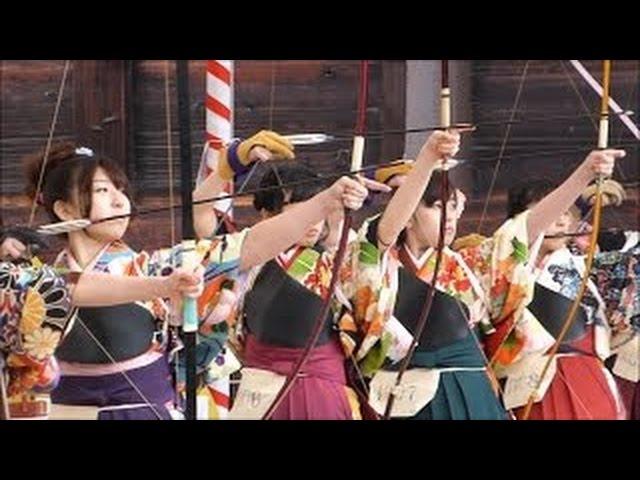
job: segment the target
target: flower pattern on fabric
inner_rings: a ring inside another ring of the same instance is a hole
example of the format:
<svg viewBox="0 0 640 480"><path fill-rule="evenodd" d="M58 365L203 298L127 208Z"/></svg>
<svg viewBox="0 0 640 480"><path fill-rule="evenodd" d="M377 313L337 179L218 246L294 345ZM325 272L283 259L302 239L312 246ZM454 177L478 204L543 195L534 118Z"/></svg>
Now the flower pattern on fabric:
<svg viewBox="0 0 640 480"><path fill-rule="evenodd" d="M352 267L353 279L350 284L354 306L353 311L345 313L353 316L353 321L358 333L350 336L354 341L353 355L360 365L364 375L372 375L380 366L392 345L393 337L385 328L392 316L397 288L397 279L389 268L393 251L381 251L378 247L368 240L367 232L373 219L367 219L363 224L358 232L355 245L356 249ZM341 329L344 337L346 338L346 329ZM348 345L343 339L343 345ZM341 325L345 319L344 314Z"/></svg>
<svg viewBox="0 0 640 480"><path fill-rule="evenodd" d="M21 266L2 262L0 266L0 350L8 368L8 395L13 396L25 394L28 390L46 391L54 387L60 374L53 354L61 339L70 326L72 318L72 309L67 280L63 274L48 266Z"/></svg>
<svg viewBox="0 0 640 480"><path fill-rule="evenodd" d="M324 299L328 298L329 292L328 288L330 283L332 263L330 259L324 258L318 261L313 271L309 275L304 278L303 284L317 295Z"/></svg>
<svg viewBox="0 0 640 480"><path fill-rule="evenodd" d="M579 272L569 266L559 265L551 265L549 268L552 278L559 288L558 292L569 298L575 298L578 293L581 281L581 277Z"/></svg>
<svg viewBox="0 0 640 480"><path fill-rule="evenodd" d="M524 348L527 333L517 326L511 328L530 300L534 282L527 266L529 256L527 226L528 211L517 217L506 222L490 237L467 243L456 252L448 248L444 249L436 283L438 289L450 295L467 306L470 313L470 325L478 325L489 344L493 339L495 348L502 342L503 359L514 359ZM391 300L388 304L388 309L393 310L397 288L397 270L400 265L399 247L394 246L389 250L388 285L392 286L390 294ZM437 253L435 249L429 249L420 260L414 259L417 276L431 284L435 267ZM366 369L371 373L381 366L394 340L385 337L389 332L383 331L378 334L379 341L372 350L372 355L377 357Z"/></svg>
<svg viewBox="0 0 640 480"><path fill-rule="evenodd" d="M116 275L135 276L163 276L170 275L175 267L181 265L183 253L183 245L179 244L171 248L160 249L150 253L145 251L137 252L121 241L116 241L107 246L101 253L93 268L93 271ZM239 266L241 248L248 229L240 232L217 237L213 240L202 240L196 243L196 249L205 268L205 287L225 273L231 273ZM162 336L163 326L172 314L180 315L176 307L172 312L172 306L168 300L158 298L148 301L136 303L150 311L157 320L159 340ZM64 249L58 257L54 264L74 270L79 268L68 251ZM160 342L156 345L159 349L164 344Z"/></svg>
<svg viewBox="0 0 640 480"><path fill-rule="evenodd" d="M61 332L56 332L47 327L41 329L37 329L25 335L25 339L24 348L28 355L36 359L41 361L48 357L53 355L54 350L59 343L61 338Z"/></svg>
<svg viewBox="0 0 640 480"><path fill-rule="evenodd" d="M533 286L526 264L529 254L527 245L528 241L526 226L528 211L515 218L509 220L496 231L493 236L485 240L478 245L461 249L459 252L465 262L477 276L481 283L484 291L489 293L490 314L489 319L491 324L496 325L512 318L516 311L521 310L529 289ZM488 322L481 322L486 327L490 326Z"/></svg>
<svg viewBox="0 0 640 480"><path fill-rule="evenodd" d="M21 317L20 328L21 333L28 334L35 332L41 325L46 315L45 302L41 295L36 291L30 288L27 293Z"/></svg>
<svg viewBox="0 0 640 480"><path fill-rule="evenodd" d="M73 312L64 276L57 272L72 270L73 261L68 252L63 250L56 260L57 270L50 267L18 267L9 263L0 263L0 348L8 368L8 394L13 397L26 394L30 391L39 392L50 391L57 383L59 372L53 353L73 323ZM157 275L168 275L181 260L182 245L150 254L144 252L136 253L122 242L115 242L103 251L95 265L94 271L128 276ZM205 281L211 282L222 274L238 267L242 244L248 230L238 233L200 242L197 247L201 253L206 270ZM160 340L172 337L164 334L162 324L171 312L164 298L140 303L151 311L158 322L157 348L166 347L168 342ZM214 335L209 335L201 338L201 346L208 347L199 358L204 362L213 362L217 356L214 350L219 350L225 333L216 331ZM181 347L177 340L172 344L174 353Z"/></svg>
<svg viewBox="0 0 640 480"><path fill-rule="evenodd" d="M230 319L226 322L215 325L205 332L202 328L202 323L217 306L220 295L220 291L225 281L230 280L234 281L238 276L238 271L243 243L249 230L245 229L241 232L223 235L212 239L199 240L196 245L196 252L205 268L204 278L205 284L204 292L198 300L198 315L201 325L197 335L196 358L196 367L198 372L205 374L218 358L228 337ZM151 258L149 264L149 272L156 274L169 275L175 265L181 265L184 251L181 243L171 249L164 249L156 251ZM171 360L175 367L177 387L178 391L184 390L184 383L186 376L186 363L184 356L183 343L178 333L171 336L174 342L169 346L172 353ZM181 317L181 304L169 306L168 314L177 317Z"/></svg>
<svg viewBox="0 0 640 480"><path fill-rule="evenodd" d="M526 223L527 216L526 212L517 219L507 222L491 237L478 242L471 242L457 253L445 248L436 282L437 288L467 305L470 312L470 324L479 324L483 332L488 334L495 330L496 325L505 324L522 310L528 299L528 293L532 288L531 276L526 274L525 264L528 258ZM354 322L358 329L365 332L358 356L364 375L371 376L381 367L399 339L395 339L393 329L387 329L387 323L392 316L398 285L397 277L400 266L400 247L394 246L383 253L370 243L363 250L375 250L378 267L377 279L373 283L377 288L367 289L367 283L359 283L355 311L362 320ZM431 248L415 266L417 275L426 282L432 281L436 260L436 250ZM361 228L360 237L365 238L374 221L375 217L366 221ZM466 270L479 280L475 287ZM516 330L512 343L517 343L520 332Z"/></svg>
<svg viewBox="0 0 640 480"><path fill-rule="evenodd" d="M455 257L451 255L447 248L443 253L442 259L438 274L437 283L439 289L460 300L466 303L475 301L471 283L466 273ZM416 271L419 278L430 283L435 269L436 254L431 254L422 266Z"/></svg>
<svg viewBox="0 0 640 480"><path fill-rule="evenodd" d="M606 306L607 318L614 337L619 337L622 341L634 333L640 332L640 244L624 252L615 251L600 253L596 255L591 273L592 280L598 285L598 289L601 293Z"/></svg>
<svg viewBox="0 0 640 480"><path fill-rule="evenodd" d="M196 252L201 263L205 268L204 278L205 286L203 294L198 300L198 310L201 323L217 303L217 293L223 280L227 278L233 278L237 273L243 243L249 229L240 232L224 235L211 239L201 240L196 243ZM93 267L93 271L116 275L135 276L166 276L172 273L174 269L182 264L184 249L182 244L157 250L150 253L145 251L137 252L121 241L116 241L107 246L100 254ZM169 352L170 361L174 366L178 388L184 376L185 363L183 357L184 353L180 327L169 322L173 319L179 319L182 314L182 301L172 304L171 299L156 298L152 300L136 303L151 312L156 321L156 333L150 348L156 351ZM207 334L198 333L197 359L199 371L205 371L217 357L227 336L226 325L217 325ZM74 270L79 269L68 250L62 250L55 264Z"/></svg>
<svg viewBox="0 0 640 480"><path fill-rule="evenodd" d="M349 236L345 258L338 271L338 280L335 294L331 300L331 308L341 344L346 356L360 361L367 356L382 333L384 325L392 310L392 297L388 282L389 277L382 267L382 255L375 246L368 242L362 232L351 231ZM289 276L315 294L324 299L328 297L333 265L333 253L308 247L295 246L278 256L276 260ZM240 313L235 320L237 326L231 331L230 343L241 351L244 332ZM260 270L259 267L252 270L244 281L244 290L250 289Z"/></svg>
<svg viewBox="0 0 640 480"><path fill-rule="evenodd" d="M582 275L573 265L565 264L558 264L556 265L551 265L547 268L551 274L553 280L557 287L557 292L568 298L577 298L582 280ZM588 290L583 294L582 304L591 320L593 318L595 309L597 310L598 302Z"/></svg>
<svg viewBox="0 0 640 480"><path fill-rule="evenodd" d="M517 318L515 333L506 338L497 353L496 362L496 371L499 377L508 375L512 364L516 363L526 355L536 353L541 354L548 350L555 342L555 338L547 331L530 310L524 309ZM575 299L578 294L584 269L584 256L576 255L566 248L562 248L553 252L544 259L533 277L540 285L565 297L570 300ZM588 323L593 325L595 352L603 359L609 355L609 332L602 300L594 285L591 281L581 301L581 307L586 315Z"/></svg>

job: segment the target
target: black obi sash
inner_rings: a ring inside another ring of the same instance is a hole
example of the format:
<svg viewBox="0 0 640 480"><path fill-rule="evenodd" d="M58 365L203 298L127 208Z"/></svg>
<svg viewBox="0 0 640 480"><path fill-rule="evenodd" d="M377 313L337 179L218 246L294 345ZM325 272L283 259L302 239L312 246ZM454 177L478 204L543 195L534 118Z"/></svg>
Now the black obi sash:
<svg viewBox="0 0 640 480"><path fill-rule="evenodd" d="M84 308L78 308L78 317L82 321L116 361L128 360L144 353L151 347L156 329L156 324L154 316L148 309L135 303L131 303L116 306ZM70 332L57 349L55 353L56 358L68 362L74 362L92 364L113 363L110 359L90 336L80 322L76 320Z"/></svg>
<svg viewBox="0 0 640 480"><path fill-rule="evenodd" d="M433 351L452 344L467 337L471 331L468 325L469 311L467 306L450 295L436 290L430 311L416 351ZM399 269L399 289L394 311L395 317L414 335L422 308L432 287L423 281L402 265Z"/></svg>
<svg viewBox="0 0 640 480"><path fill-rule="evenodd" d="M271 260L263 266L254 283L252 289L245 295L244 310L244 321L249 331L261 342L277 346L292 348L303 348L311 336L314 324L322 308L324 302L322 298L312 292L289 275L275 260ZM333 323L327 318L316 346L325 344L330 340L333 329ZM331 317L331 312L327 315Z"/></svg>
<svg viewBox="0 0 640 480"><path fill-rule="evenodd" d="M534 297L528 308L542 325L553 337L557 339L573 302L574 301L537 283L535 284ZM569 330L563 340L562 344L566 344L583 337L586 333L587 329L587 315L583 308L579 308L575 318Z"/></svg>

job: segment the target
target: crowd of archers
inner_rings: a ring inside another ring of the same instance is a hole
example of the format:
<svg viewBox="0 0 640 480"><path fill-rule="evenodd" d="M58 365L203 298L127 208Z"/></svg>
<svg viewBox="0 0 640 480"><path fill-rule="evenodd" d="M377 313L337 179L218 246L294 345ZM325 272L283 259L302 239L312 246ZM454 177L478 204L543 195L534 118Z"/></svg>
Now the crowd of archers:
<svg viewBox="0 0 640 480"><path fill-rule="evenodd" d="M344 176L330 183L294 159L294 146L274 131L262 131L247 139L236 139L221 150L217 169L193 191L194 201L220 196L225 182L245 174L258 160L267 166L252 202L262 221L242 230L234 230L210 202L193 206L199 268L183 268L184 243L153 251L135 251L123 241L132 208L127 177L115 161L68 142L24 158L26 189L53 222L121 217L62 234L66 245L49 266L31 255L45 240L34 230L4 225L0 238L0 339L4 418L55 417L61 412L93 419L184 419L185 369L181 311L184 297L198 298L197 364L199 395L207 397L207 415L216 418L215 385L237 370L229 418L316 419L626 419L640 419L639 351L640 347L639 240L638 231L602 232L585 293L570 324L565 321L585 272L585 237L565 233L589 231L587 212L592 208L597 177L610 177L624 150L593 150L560 185L532 182L511 188L503 224L491 235L456 238L458 223L464 212L466 194L448 178L443 161L454 157L460 148L460 132L452 129L430 132L416 158L377 169L371 176ZM341 237L346 217L375 192L381 211ZM626 192L614 180L606 180L601 188L607 209L620 205ZM286 394L273 403L313 334L317 338ZM397 379L402 362L408 366ZM540 366L548 362L545 376Z"/></svg>

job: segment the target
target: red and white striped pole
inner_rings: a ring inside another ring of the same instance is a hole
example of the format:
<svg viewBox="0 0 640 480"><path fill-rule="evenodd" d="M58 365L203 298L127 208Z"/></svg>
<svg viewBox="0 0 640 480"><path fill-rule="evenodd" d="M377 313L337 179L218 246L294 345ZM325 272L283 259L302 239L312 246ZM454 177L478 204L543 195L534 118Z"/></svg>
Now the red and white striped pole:
<svg viewBox="0 0 640 480"><path fill-rule="evenodd" d="M197 185L203 181L211 172L216 170L219 153L223 145L231 141L233 134L233 61L229 60L206 60L206 140L196 181ZM227 213L231 216L232 199L215 202L215 209L222 213ZM233 182L229 181L225 187L225 192L233 193Z"/></svg>
<svg viewBox="0 0 640 480"><path fill-rule="evenodd" d="M233 137L233 83L234 65L232 60L206 60L206 140L195 184L202 182L212 172L216 170L220 151L224 145L229 143ZM207 383L207 388L216 407L218 419L227 419L230 403L230 386L229 375ZM214 209L232 218L232 198L214 203ZM224 189L226 193L233 193L233 180L226 184ZM214 360L227 362L226 357Z"/></svg>

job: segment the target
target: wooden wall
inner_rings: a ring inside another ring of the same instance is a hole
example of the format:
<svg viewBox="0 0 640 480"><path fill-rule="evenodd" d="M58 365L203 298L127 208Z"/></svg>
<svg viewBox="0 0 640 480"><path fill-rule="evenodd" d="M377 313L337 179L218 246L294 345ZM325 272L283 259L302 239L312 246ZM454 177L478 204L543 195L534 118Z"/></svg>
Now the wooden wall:
<svg viewBox="0 0 640 480"><path fill-rule="evenodd" d="M465 219L467 230L476 229L482 208L478 204L484 203L502 145L506 145L496 180L495 191L489 205L488 227L496 227L504 217L505 190L515 183L545 178L560 183L597 143L597 114L600 105L599 98L567 61L553 60L529 60L515 116L516 121L507 134L508 126L505 122L510 119L525 66L526 60L474 60L472 64L472 103L473 121L479 128L469 137L472 144L474 202ZM638 226L638 180L640 176L639 143L617 117L610 120L610 144L621 146L627 150L628 157L619 163L614 178L628 185L629 201L621 208L606 211L605 224ZM631 117L634 122L639 123L640 107L640 60L613 60L611 94L624 109L635 111L636 115ZM601 61L581 61L597 81L601 81Z"/></svg>
<svg viewBox="0 0 640 480"><path fill-rule="evenodd" d="M55 139L72 139L112 156L125 167L136 190L136 200L142 208L168 204L167 132L165 126L164 78L167 62L158 60L138 61L72 61L55 132ZM245 137L262 128L271 128L282 133L327 132L342 135L338 142L298 148L298 158L323 173L347 168L357 106L359 62L323 60L303 61L244 60L235 62L235 135ZM523 121L512 124L483 230L494 228L503 220L506 188L521 179L548 178L559 182L596 142L594 123L586 114L585 107L594 113L599 103L596 96L565 60L532 60L529 65L515 119ZM5 223L25 222L27 201L19 195L23 188L19 160L21 156L45 145L65 61L0 61L0 199ZM471 119L479 129L464 139L471 144L470 164L473 190L461 227L462 234L476 229L499 152L504 140L525 60L475 60L471 62ZM404 129L406 68L404 61L371 61L368 111L368 131ZM639 177L638 144L615 117L611 122L612 144L625 146L630 156L621 163L615 178L636 183L625 206L605 216L605 224L637 225L637 182ZM204 134L205 61L191 61L190 68L192 155L195 171L202 149ZM640 112L639 61L614 61L612 94L624 108ZM134 221L128 239L137 247L155 248L168 243L169 222L166 213ZM376 163L401 156L404 150L402 135L389 135L368 141L365 163ZM169 62L175 195L179 198L179 162L175 73L175 62ZM238 202L237 217L243 225L256 220L248 198ZM599 79L599 61L585 61L585 66Z"/></svg>
<svg viewBox="0 0 640 480"><path fill-rule="evenodd" d="M165 70L169 68L172 149L175 195L179 198L179 160L175 62L157 61L72 61L54 137L76 140L119 161L127 171L135 188L136 200L141 207L166 205L168 201L168 144L165 114ZM351 138L355 123L359 82L359 61L314 60L310 61L244 61L235 61L235 135L245 137L263 128L271 128L281 133L324 132L342 134L337 142L297 149L298 159L308 163L314 170L324 173L348 169ZM24 221L27 201L18 194L23 190L19 157L44 146L65 61L3 61L0 67L2 125L0 132L0 183L5 223ZM369 96L367 111L367 130L404 129L404 61L372 61L370 65ZM190 61L192 157L195 173L202 151L204 136L205 61ZM169 227L167 215L157 215L135 221L130 233L131 242L153 248L167 243ZM402 136L374 139L367 143L365 163L379 162L386 158L398 158L403 150ZM241 222L250 223L256 219L248 198L238 202L237 216Z"/></svg>

